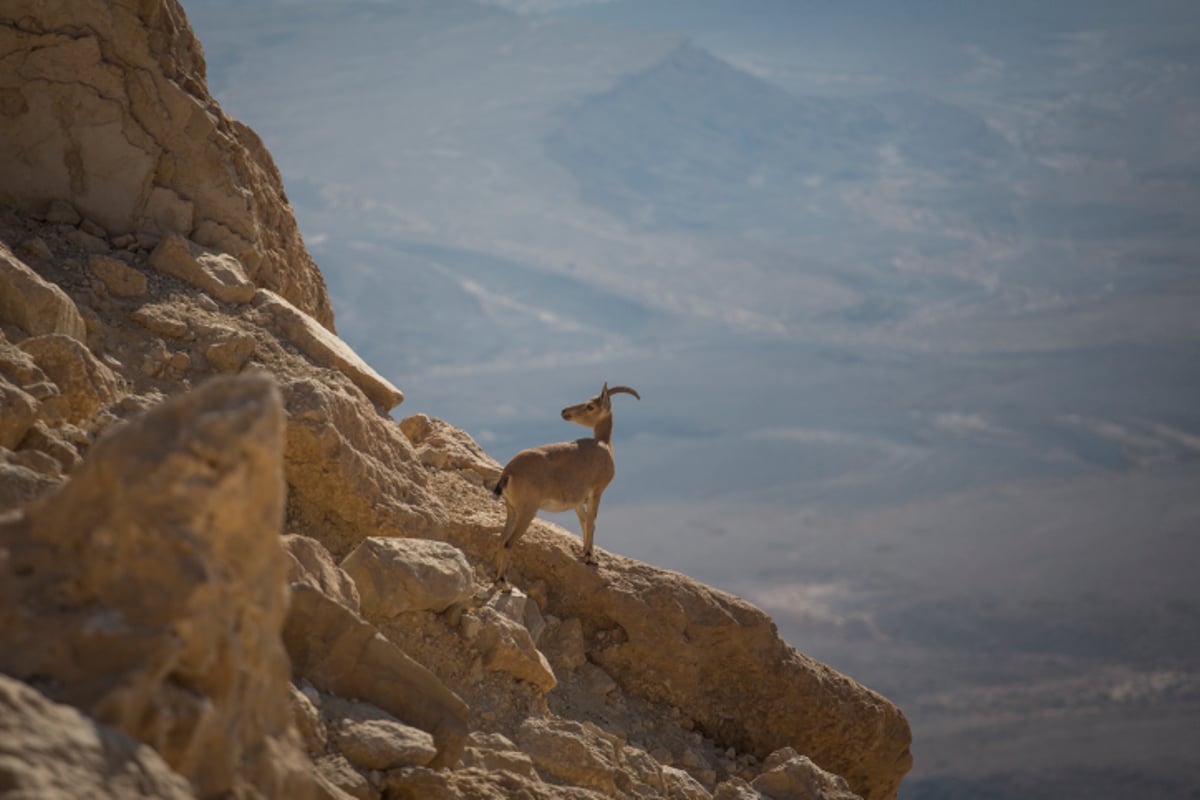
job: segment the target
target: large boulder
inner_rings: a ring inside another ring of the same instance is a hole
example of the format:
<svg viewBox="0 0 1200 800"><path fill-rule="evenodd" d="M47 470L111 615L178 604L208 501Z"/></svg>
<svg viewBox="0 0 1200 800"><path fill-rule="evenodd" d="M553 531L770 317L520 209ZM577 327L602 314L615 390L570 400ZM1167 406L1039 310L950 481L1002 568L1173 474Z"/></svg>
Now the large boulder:
<svg viewBox="0 0 1200 800"><path fill-rule="evenodd" d="M67 484L0 521L0 671L44 687L48 694L152 746L205 797L252 790L267 796L308 796L311 780L291 719L288 701L289 663L280 636L288 606L287 561L279 540L284 508L282 404L271 378L261 375L217 378L190 393L169 400L98 441Z"/></svg>
<svg viewBox="0 0 1200 800"><path fill-rule="evenodd" d="M419 611L441 612L470 598L473 591L473 570L461 551L449 544L432 540L368 537L343 560L341 566L354 581L362 601L362 612L368 619L387 619L404 612Z"/></svg>
<svg viewBox="0 0 1200 800"><path fill-rule="evenodd" d="M0 202L24 212L71 222L54 211L66 207L113 235L142 234L147 240L176 233L204 247L236 258L253 284L276 291L332 330L333 316L324 281L303 244L277 168L258 136L249 128L225 115L207 91L203 53L177 0L80 0L70 3L46 3L41 0L6 0L0 12L0 49L6 66L0 73L0 164Z"/></svg>
<svg viewBox="0 0 1200 800"><path fill-rule="evenodd" d="M317 538L340 560L367 536L431 536L446 519L440 503L427 489L426 469L417 462L410 443L392 420L382 416L355 391L344 383L346 379L335 373L326 382L304 377L283 384L283 391L288 414L286 477L290 488L288 512L289 527Z"/></svg>
<svg viewBox="0 0 1200 800"><path fill-rule="evenodd" d="M184 800L195 797L191 787L181 776L173 772L154 750L121 732L90 720L71 707L53 702L27 685L0 673L0 794L7 798L36 798L50 800L85 797L146 798L150 800Z"/></svg>
<svg viewBox="0 0 1200 800"><path fill-rule="evenodd" d="M11 323L31 335L61 334L86 342L86 328L78 308L68 295L57 286L44 280L13 254L12 250L4 243L0 241L0 323ZM4 179L0 176L0 191ZM0 133L0 143L4 134Z"/></svg>

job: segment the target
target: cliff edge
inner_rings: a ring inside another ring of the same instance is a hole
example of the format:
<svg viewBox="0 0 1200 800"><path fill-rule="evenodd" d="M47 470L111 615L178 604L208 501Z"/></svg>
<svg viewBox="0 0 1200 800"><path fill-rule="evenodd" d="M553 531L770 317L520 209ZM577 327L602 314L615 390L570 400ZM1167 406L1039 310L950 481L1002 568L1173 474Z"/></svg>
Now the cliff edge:
<svg viewBox="0 0 1200 800"><path fill-rule="evenodd" d="M387 414L404 396L336 337L323 279L304 248L272 160L251 130L224 115L206 91L201 50L176 0L89 0L64 7L15 0L0 11L0 435L0 767L7 789L30 796L420 798L893 798L910 763L908 723L888 700L786 645L762 610L683 576L599 550L599 568L581 565L576 537L539 520L515 549L511 594L495 592L488 577L504 510L487 489L500 467L462 430L419 414L395 423Z"/></svg>

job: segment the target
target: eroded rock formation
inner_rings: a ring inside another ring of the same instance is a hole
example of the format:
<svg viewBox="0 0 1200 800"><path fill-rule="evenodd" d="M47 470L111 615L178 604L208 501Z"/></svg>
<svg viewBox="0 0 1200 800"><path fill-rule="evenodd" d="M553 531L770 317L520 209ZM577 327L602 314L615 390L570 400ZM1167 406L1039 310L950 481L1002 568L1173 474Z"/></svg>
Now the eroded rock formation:
<svg viewBox="0 0 1200 800"><path fill-rule="evenodd" d="M176 0L81 0L68 6L14 0L0 13L0 372L0 716L0 772L39 797L87 795L96 785L112 796L440 798L892 798L910 762L908 725L889 701L790 648L759 609L687 578L600 551L598 570L579 565L577 539L540 521L516 547L512 594L496 593L488 577L503 510L487 490L500 468L465 432L419 413L397 424L386 413L403 395L335 336L322 278L304 250L271 159L251 131L225 116L207 94L201 53Z"/></svg>
<svg viewBox="0 0 1200 800"><path fill-rule="evenodd" d="M246 126L226 116L207 92L203 52L176 0L49 4L35 0L8 0L0 11L0 121L0 203L60 224L88 223L70 236L86 249L100 249L105 236L132 236L145 246L173 233L237 259L253 283L277 291L330 329L334 319L323 281L304 246L285 195L280 174L258 136Z"/></svg>

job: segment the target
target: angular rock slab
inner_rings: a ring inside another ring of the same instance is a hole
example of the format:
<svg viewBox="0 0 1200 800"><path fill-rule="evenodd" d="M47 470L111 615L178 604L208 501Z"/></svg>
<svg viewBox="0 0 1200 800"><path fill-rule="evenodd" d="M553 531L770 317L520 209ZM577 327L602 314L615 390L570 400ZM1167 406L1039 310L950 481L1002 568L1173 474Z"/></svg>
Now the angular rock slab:
<svg viewBox="0 0 1200 800"><path fill-rule="evenodd" d="M287 609L287 561L280 542L285 490L282 473L283 409L272 379L262 375L217 378L113 430L93 446L68 483L20 511L0 518L0 670L22 679L45 681L54 697L152 746L204 796L255 791L267 796L308 796L312 785L288 706L289 663L280 635Z"/></svg>
<svg viewBox="0 0 1200 800"><path fill-rule="evenodd" d="M86 327L77 306L63 290L42 278L13 254L7 245L0 241L0 321L12 323L32 336L47 334L62 334L81 342L86 342Z"/></svg>
<svg viewBox="0 0 1200 800"><path fill-rule="evenodd" d="M363 615L370 619L387 619L404 612L428 610L439 613L470 598L473 590L473 570L461 551L452 545L432 540L380 537L368 537L343 560L341 567L353 579L361 598Z"/></svg>
<svg viewBox="0 0 1200 800"><path fill-rule="evenodd" d="M214 298L230 304L246 304L255 298L256 287L248 279L241 263L232 256L204 248L175 233L170 233L161 240L149 257L149 264L159 271L177 278L203 291Z"/></svg>
<svg viewBox="0 0 1200 800"><path fill-rule="evenodd" d="M432 735L438 754L431 763L436 767L453 767L465 747L469 707L431 672L407 655L369 623L316 588L305 584L293 584L293 599L284 634L295 674L306 679L323 692L368 702L388 712L398 719Z"/></svg>
<svg viewBox="0 0 1200 800"><path fill-rule="evenodd" d="M403 393L369 366L352 348L310 316L274 292L264 289L259 291L254 298L255 306L267 313L270 327L282 338L289 341L318 365L342 372L373 402L387 412L405 399Z"/></svg>

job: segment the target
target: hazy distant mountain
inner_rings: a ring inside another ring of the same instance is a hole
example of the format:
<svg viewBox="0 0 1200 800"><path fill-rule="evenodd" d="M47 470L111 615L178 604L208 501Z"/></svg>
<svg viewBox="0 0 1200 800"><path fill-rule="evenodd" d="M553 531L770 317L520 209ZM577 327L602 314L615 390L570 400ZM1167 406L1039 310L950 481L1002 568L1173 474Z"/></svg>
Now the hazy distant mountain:
<svg viewBox="0 0 1200 800"><path fill-rule="evenodd" d="M1013 156L1007 143L976 114L915 94L879 98L797 97L734 67L692 44L684 44L652 67L625 79L610 91L583 100L565 112L566 122L547 139L547 152L578 179L584 199L643 229L682 229L715 238L752 231L780 237L818 231L847 212L837 195L840 188L877 181L900 162L953 182L987 180Z"/></svg>

